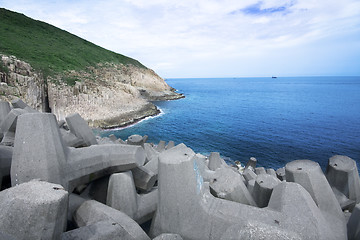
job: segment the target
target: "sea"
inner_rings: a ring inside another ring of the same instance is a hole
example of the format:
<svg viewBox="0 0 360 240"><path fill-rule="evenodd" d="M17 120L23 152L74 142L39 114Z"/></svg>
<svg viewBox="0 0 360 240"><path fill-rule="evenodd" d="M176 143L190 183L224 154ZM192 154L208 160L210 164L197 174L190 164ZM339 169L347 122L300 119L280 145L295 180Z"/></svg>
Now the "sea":
<svg viewBox="0 0 360 240"><path fill-rule="evenodd" d="M325 171L329 157L337 154L349 156L357 162L358 170L360 166L360 77L265 77L263 78L200 78L166 79L167 83L186 96L182 99L171 101L159 101L153 103L162 111L160 115L148 118L132 126L124 128L102 131L100 135L105 136L112 134L124 140L133 134L148 135L148 142L157 143L161 140L168 141L172 140L176 144L183 143L198 153L208 155L212 152L219 152L224 159L230 164L239 161L245 166L250 157L256 157L258 166L277 169L285 166L288 162L299 159L306 159L317 161Z"/></svg>

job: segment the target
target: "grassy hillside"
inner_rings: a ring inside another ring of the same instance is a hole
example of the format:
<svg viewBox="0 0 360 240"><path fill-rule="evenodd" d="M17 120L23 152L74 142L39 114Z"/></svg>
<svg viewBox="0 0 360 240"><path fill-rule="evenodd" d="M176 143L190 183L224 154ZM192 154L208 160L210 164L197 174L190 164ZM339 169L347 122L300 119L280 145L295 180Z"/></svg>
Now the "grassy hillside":
<svg viewBox="0 0 360 240"><path fill-rule="evenodd" d="M19 59L23 60L31 64L37 70L41 71L46 74L56 74L68 70L78 70L83 69L87 66L93 66L101 62L110 62L128 64L132 64L141 67L145 67L136 60L107 50L67 32L46 23L32 19L21 14L0 8L0 53L8 55L14 55Z"/></svg>

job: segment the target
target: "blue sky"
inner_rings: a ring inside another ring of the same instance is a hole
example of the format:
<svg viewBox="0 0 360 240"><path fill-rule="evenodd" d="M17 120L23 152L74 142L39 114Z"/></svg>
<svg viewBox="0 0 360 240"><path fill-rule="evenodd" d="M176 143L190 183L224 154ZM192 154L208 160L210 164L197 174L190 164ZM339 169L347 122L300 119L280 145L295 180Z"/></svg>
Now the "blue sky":
<svg viewBox="0 0 360 240"><path fill-rule="evenodd" d="M271 0L267 1L247 0L186 0L178 1L156 0L106 0L102 1L88 0L26 0L0 0L0 7L23 13L35 19L47 22L113 51L135 58L165 78L188 77L242 77L277 76L360 75L360 0Z"/></svg>

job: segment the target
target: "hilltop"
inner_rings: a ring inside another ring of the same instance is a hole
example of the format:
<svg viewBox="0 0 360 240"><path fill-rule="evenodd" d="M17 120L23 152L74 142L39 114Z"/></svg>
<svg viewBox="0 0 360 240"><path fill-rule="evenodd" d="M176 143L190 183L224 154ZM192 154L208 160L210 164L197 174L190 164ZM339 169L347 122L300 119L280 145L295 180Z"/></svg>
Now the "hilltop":
<svg viewBox="0 0 360 240"><path fill-rule="evenodd" d="M46 23L32 19L22 14L0 8L0 79L2 83L0 87L0 99L10 101L16 98L22 98L32 107L44 112L53 112L59 120L64 119L66 115L76 112L80 113L93 127L114 127L131 123L146 116L158 114L158 109L148 101L176 99L184 96L177 93L160 77L153 71L134 59L105 49L75 35Z"/></svg>
<svg viewBox="0 0 360 240"><path fill-rule="evenodd" d="M63 30L41 21L34 20L22 14L10 11L0 7L0 53L8 55L13 55L22 60L27 62L37 70L44 71L49 71L53 74L69 70L80 70L90 66L94 66L99 63L112 62L122 64L131 64L138 67L147 68L136 60L114 52L107 50L88 41Z"/></svg>

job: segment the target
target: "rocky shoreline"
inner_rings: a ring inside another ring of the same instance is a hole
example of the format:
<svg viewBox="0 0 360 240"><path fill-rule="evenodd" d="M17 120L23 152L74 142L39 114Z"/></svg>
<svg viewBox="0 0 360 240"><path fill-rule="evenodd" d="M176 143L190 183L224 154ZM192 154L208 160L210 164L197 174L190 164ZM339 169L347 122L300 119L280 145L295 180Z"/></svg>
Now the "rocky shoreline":
<svg viewBox="0 0 360 240"><path fill-rule="evenodd" d="M159 115L160 111L153 103L149 103L142 107L138 110L134 110L123 114L118 116L107 119L99 120L92 121L92 120L89 121L89 125L94 128L110 129L115 128L125 127L131 125L132 125L148 117Z"/></svg>
<svg viewBox="0 0 360 240"><path fill-rule="evenodd" d="M11 101L21 98L31 107L42 112L50 112L55 114L59 120L64 120L66 116L75 113L79 113L83 118L87 120L90 126L96 128L112 128L125 126L136 122L149 116L154 116L160 112L150 101L174 100L185 97L178 93L151 69L141 68L135 66L110 63L103 63L90 67L81 71L69 71L56 76L47 77L33 69L30 64L20 60L13 56L0 55L0 63L6 66L7 72L0 72L0 99L6 101ZM73 79L73 86L68 82Z"/></svg>
<svg viewBox="0 0 360 240"><path fill-rule="evenodd" d="M135 124L140 121L148 117L156 116L162 112L151 102L150 102L137 109L131 110L127 112L114 117L97 120L88 120L88 124L93 128L109 129L118 128L129 126ZM186 97L182 94L163 94L165 95L153 96L149 96L146 100L153 101L164 101L177 100Z"/></svg>

